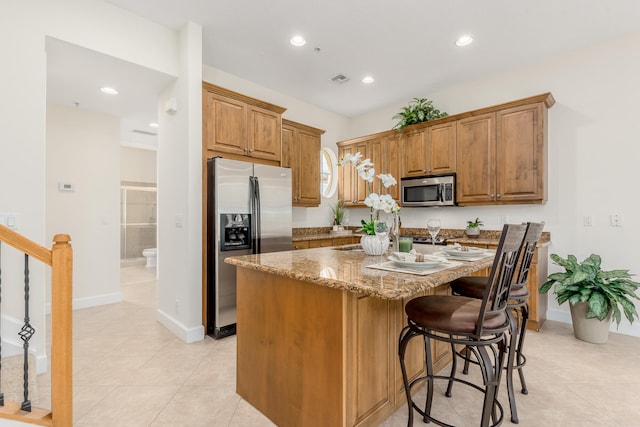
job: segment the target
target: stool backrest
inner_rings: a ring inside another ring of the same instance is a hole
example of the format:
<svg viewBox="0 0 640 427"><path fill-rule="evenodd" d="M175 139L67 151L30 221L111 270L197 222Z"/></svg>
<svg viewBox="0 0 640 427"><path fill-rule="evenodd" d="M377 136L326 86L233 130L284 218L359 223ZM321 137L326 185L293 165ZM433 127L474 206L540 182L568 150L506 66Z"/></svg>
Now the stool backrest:
<svg viewBox="0 0 640 427"><path fill-rule="evenodd" d="M494 316L505 310L507 305L509 294L523 241L527 229L527 225L506 224L504 225L492 268L488 280L488 284L485 288L480 312L476 328L476 334L478 337L483 336L484 320Z"/></svg>
<svg viewBox="0 0 640 427"><path fill-rule="evenodd" d="M537 244L540 239L544 225L544 223L535 223L529 222L527 225L527 229L520 251L520 263L517 276L511 288L521 288L527 285L529 271Z"/></svg>

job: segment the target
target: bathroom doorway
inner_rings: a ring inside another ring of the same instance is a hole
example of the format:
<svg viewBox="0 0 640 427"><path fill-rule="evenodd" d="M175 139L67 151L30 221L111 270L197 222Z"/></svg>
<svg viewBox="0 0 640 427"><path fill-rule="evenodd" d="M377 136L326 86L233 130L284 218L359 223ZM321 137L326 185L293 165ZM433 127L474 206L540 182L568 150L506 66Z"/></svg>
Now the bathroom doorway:
<svg viewBox="0 0 640 427"><path fill-rule="evenodd" d="M120 214L121 218L120 224L121 232L120 256L121 262L145 261L145 250L157 248L157 184L122 181L120 190L121 196Z"/></svg>

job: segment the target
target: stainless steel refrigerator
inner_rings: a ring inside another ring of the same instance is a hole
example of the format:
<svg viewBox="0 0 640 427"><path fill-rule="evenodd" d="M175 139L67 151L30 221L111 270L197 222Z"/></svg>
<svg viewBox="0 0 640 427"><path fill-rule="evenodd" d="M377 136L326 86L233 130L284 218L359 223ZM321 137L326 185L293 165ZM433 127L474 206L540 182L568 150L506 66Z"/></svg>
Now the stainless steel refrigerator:
<svg viewBox="0 0 640 427"><path fill-rule="evenodd" d="M207 230L207 333L216 339L235 334L236 328L236 267L225 263L224 259L231 256L292 250L291 169L218 158L208 159Z"/></svg>

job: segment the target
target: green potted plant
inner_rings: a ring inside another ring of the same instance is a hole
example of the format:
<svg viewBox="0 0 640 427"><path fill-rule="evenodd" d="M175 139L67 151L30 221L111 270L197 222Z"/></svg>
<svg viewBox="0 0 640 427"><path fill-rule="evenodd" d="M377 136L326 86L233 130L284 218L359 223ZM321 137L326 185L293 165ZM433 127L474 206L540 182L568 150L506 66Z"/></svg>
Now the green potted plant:
<svg viewBox="0 0 640 427"><path fill-rule="evenodd" d="M480 227L483 226L483 223L478 217L474 220L467 221L467 226L465 230L465 234L469 237L478 237L480 233Z"/></svg>
<svg viewBox="0 0 640 427"><path fill-rule="evenodd" d="M432 101L425 98L414 98L409 103L407 107L403 107L400 112L393 116L392 120L400 120L393 128L394 129L401 130L410 125L436 119L448 116L447 112L442 112L434 107Z"/></svg>
<svg viewBox="0 0 640 427"><path fill-rule="evenodd" d="M540 289L540 293L546 293L555 285L554 291L558 305L568 301L570 305L574 334L579 339L594 343L603 343L607 341L612 317L619 326L623 312L631 324L638 315L632 299L639 299L636 292L640 284L631 280L631 275L628 270L622 270L602 271L601 266L601 257L595 254L591 255L582 262L578 262L574 255L570 255L565 259L555 254L549 255L554 263L564 268L564 272L553 273L548 276L547 280Z"/></svg>
<svg viewBox="0 0 640 427"><path fill-rule="evenodd" d="M344 224L346 211L344 203L342 200L337 200L334 206L331 206L331 210L333 215L333 226L334 231L342 231L344 228Z"/></svg>

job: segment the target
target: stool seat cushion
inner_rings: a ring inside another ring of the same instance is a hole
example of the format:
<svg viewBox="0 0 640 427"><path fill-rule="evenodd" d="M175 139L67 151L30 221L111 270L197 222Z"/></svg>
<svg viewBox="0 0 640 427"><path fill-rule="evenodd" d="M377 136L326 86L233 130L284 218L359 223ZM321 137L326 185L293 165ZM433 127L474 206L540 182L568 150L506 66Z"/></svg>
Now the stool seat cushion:
<svg viewBox="0 0 640 427"><path fill-rule="evenodd" d="M484 276L467 276L456 279L450 283L451 290L455 294L473 298L482 299L488 282L488 277Z"/></svg>
<svg viewBox="0 0 640 427"><path fill-rule="evenodd" d="M408 302L405 308L408 318L423 328L451 334L471 334L475 332L482 301L478 299L459 296L436 295L415 298ZM505 328L507 324L507 315L503 311L496 314L487 315L484 321L483 330L489 333L494 330L500 330Z"/></svg>
<svg viewBox="0 0 640 427"><path fill-rule="evenodd" d="M467 276L456 279L450 283L450 286L453 294L473 298L482 299L488 282L488 277L484 276ZM525 284L519 283L514 283L511 288L509 295L509 300L519 300L527 298L529 294Z"/></svg>

